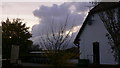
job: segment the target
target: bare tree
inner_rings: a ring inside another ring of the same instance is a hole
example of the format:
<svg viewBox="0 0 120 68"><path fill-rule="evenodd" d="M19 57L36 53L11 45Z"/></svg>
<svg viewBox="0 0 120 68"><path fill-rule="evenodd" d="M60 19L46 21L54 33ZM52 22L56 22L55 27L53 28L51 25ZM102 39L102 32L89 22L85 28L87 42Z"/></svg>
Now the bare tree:
<svg viewBox="0 0 120 68"><path fill-rule="evenodd" d="M72 41L73 37L73 30L74 26L72 26L68 29L67 30L68 20L68 16L65 22L65 24L61 24L58 28L58 25L56 29L55 26L57 25L54 25L54 18L51 23L53 24L49 26L51 27L48 29L52 31L51 32L47 32L47 33L46 35L42 34L41 33L40 39L40 43L39 41L41 47L42 46L44 49L46 54L45 54L48 58L49 59L51 60L51 65L52 63L55 67L59 67L60 65L64 65L68 63L68 60L73 58L77 56L78 54L77 48L76 50L73 50L73 52L70 52L66 50L69 46L73 40ZM57 32L56 30L57 28Z"/></svg>
<svg viewBox="0 0 120 68"><path fill-rule="evenodd" d="M112 52L114 53L115 59L120 65L120 7L119 7L115 9L110 8L112 9L106 10L104 12L100 12L99 15L100 18L104 24L104 25L106 28L108 32L106 35L109 40L109 44L111 45ZM105 9L103 8L105 7L101 7L101 10Z"/></svg>

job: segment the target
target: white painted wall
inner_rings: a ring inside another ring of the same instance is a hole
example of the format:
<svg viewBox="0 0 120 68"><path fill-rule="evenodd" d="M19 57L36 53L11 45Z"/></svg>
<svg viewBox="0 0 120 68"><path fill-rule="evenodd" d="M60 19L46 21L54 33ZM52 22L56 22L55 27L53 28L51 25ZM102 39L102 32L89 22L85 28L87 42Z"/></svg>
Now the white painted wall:
<svg viewBox="0 0 120 68"><path fill-rule="evenodd" d="M112 53L111 54L111 49L109 43L108 45L108 40L106 36L107 31L104 26L104 25L97 14L95 14L93 19L95 20L92 22L92 25L88 25L87 23L87 25L83 31L80 38L81 42L80 40L80 53L81 51L80 59L89 59L92 64L93 62L93 42L97 42L96 41L100 43L100 64L115 64L114 57Z"/></svg>

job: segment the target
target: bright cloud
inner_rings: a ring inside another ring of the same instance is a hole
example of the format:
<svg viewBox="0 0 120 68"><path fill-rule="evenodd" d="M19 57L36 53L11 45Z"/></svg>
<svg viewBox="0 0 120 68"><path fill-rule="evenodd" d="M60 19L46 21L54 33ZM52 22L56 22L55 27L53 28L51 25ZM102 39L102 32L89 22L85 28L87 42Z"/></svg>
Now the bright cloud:
<svg viewBox="0 0 120 68"><path fill-rule="evenodd" d="M59 31L59 28L66 23L66 18L67 20L67 24L66 31L67 33L69 29L74 25L73 31L74 33L78 32L79 29L81 24L83 23L84 19L86 16L89 9L89 8L85 6L91 5L89 3L85 2L67 2L59 5L55 4L54 4L51 6L47 6L43 5L36 9L36 11L35 9L33 13L35 17L39 18L40 20L39 24L33 26L32 31L33 38L39 37L41 34L41 33L44 34L49 33L47 32L51 33L50 31L51 29L51 25L55 30L56 32ZM40 40L36 40L36 42L38 41Z"/></svg>

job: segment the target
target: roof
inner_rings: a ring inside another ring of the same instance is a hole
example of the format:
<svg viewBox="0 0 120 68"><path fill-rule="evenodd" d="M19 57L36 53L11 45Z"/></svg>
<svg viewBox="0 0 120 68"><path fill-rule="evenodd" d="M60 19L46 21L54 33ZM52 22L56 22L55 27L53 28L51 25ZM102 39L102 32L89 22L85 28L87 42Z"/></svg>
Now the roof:
<svg viewBox="0 0 120 68"><path fill-rule="evenodd" d="M84 30L84 29L88 22L87 22L89 18L92 14L98 13L103 11L115 8L120 6L120 2L102 2L100 3L92 9L89 11L88 15L85 20L83 24L82 25L82 26L77 35L74 41L75 46L76 45L80 45L79 44L80 39L79 39L81 35Z"/></svg>

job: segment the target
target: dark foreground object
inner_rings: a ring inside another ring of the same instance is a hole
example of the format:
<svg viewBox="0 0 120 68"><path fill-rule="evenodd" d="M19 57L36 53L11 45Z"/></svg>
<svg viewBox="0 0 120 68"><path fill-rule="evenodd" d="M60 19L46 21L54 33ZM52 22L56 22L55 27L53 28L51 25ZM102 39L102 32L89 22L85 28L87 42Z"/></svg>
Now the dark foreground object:
<svg viewBox="0 0 120 68"><path fill-rule="evenodd" d="M89 64L87 68L120 68L120 65L109 65L103 64L97 65L91 64L90 66Z"/></svg>
<svg viewBox="0 0 120 68"><path fill-rule="evenodd" d="M2 63L2 68L120 68L120 65L107 65L103 64L97 65L93 64L83 65L73 65L63 66L59 66L55 67L51 65L43 64L29 63L15 64L4 63L3 65Z"/></svg>
<svg viewBox="0 0 120 68"><path fill-rule="evenodd" d="M15 65L10 66L2 67L3 68L120 68L120 65L94 65L82 66L60 66L56 67L52 66L21 66L17 65L19 66Z"/></svg>
<svg viewBox="0 0 120 68"><path fill-rule="evenodd" d="M21 68L120 68L120 65L90 65L86 66L60 66L56 67L50 66L24 66Z"/></svg>
<svg viewBox="0 0 120 68"><path fill-rule="evenodd" d="M96 65L90 64L92 65L84 66L60 66L56 67L50 66L24 66L21 68L120 68L120 65Z"/></svg>

